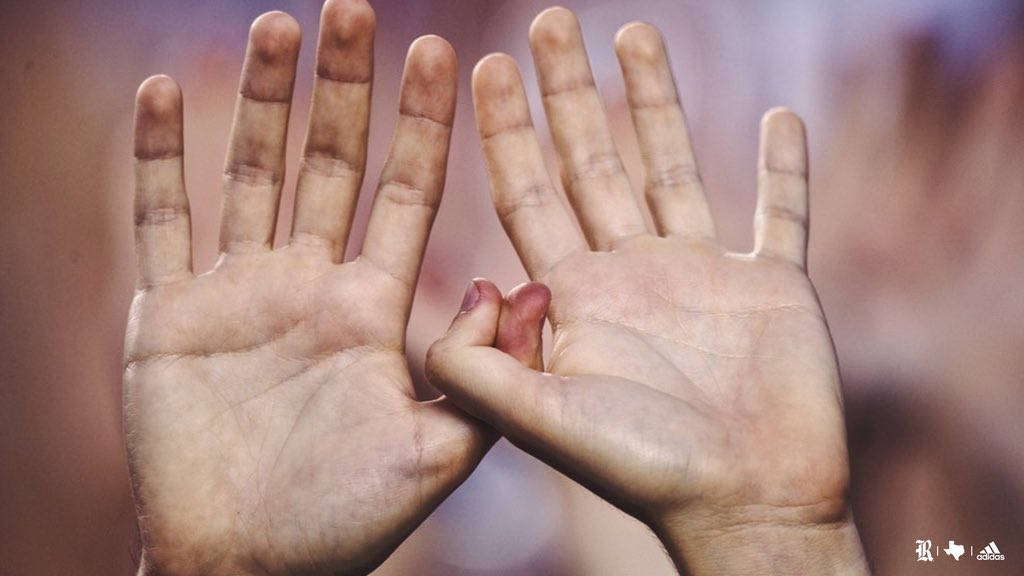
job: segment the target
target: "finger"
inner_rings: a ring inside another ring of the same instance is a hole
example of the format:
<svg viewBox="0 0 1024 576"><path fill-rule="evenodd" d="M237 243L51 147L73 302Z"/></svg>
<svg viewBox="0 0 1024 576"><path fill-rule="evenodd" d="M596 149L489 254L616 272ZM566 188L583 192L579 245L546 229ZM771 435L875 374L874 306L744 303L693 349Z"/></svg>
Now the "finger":
<svg viewBox="0 0 1024 576"><path fill-rule="evenodd" d="M317 53L317 63L310 117L298 179L292 234L292 242L309 243L325 247L334 261L340 261L343 256L362 181L366 159L373 65L373 42L375 26L375 13L365 0L329 0L323 6Z"/></svg>
<svg viewBox="0 0 1024 576"><path fill-rule="evenodd" d="M586 244L551 184L532 122L523 83L516 62L506 54L492 54L482 59L475 67L472 80L472 89L477 127L487 167L492 194L498 215L530 277L541 278L555 265L570 254L586 250Z"/></svg>
<svg viewBox="0 0 1024 576"><path fill-rule="evenodd" d="M401 87L399 116L389 155L382 172L362 249L362 257L387 274L405 284L410 304L420 265L434 217L440 201L444 184L456 95L456 59L454 51L447 41L437 36L424 36L413 42L407 56Z"/></svg>
<svg viewBox="0 0 1024 576"><path fill-rule="evenodd" d="M808 223L808 199L806 134L803 123L796 114L786 109L776 108L766 113L762 120L758 166L758 196L755 217L755 254L785 260L805 269L806 258Z"/></svg>
<svg viewBox="0 0 1024 576"><path fill-rule="evenodd" d="M492 346L496 333L500 299L492 307L461 313L445 336L434 343L428 351L425 367L429 381L445 394L445 398L466 412L486 422L518 444L530 447L542 447L541 452L565 455L572 451L572 444L580 441L572 429L561 429L559 419L562 403L561 394L566 379L533 370L512 356Z"/></svg>
<svg viewBox="0 0 1024 576"><path fill-rule="evenodd" d="M495 347L511 356L524 365L535 370L543 370L542 343L542 330L551 296L550 290L543 283L531 282L516 287L503 299L495 343Z"/></svg>
<svg viewBox="0 0 1024 576"><path fill-rule="evenodd" d="M172 282L191 277L192 269L189 204L185 190L183 174L183 117L181 92L176 83L167 76L154 76L143 82L136 95L134 148L135 164L135 229L139 287L145 287Z"/></svg>
<svg viewBox="0 0 1024 576"><path fill-rule="evenodd" d="M571 378L559 377L532 369L522 361L529 346L520 347L501 332L512 326L507 317L498 315L502 302L496 288L477 279L474 283L479 290L475 295L471 284L461 311L446 334L430 347L425 364L427 376L431 383L445 394L445 398L466 412L488 423L516 444L565 472L582 471L591 478L599 476L612 455L586 448L594 437L594 428L586 424L594 421L594 414L607 413L607 406L596 406L592 395L576 392L587 389ZM527 320L519 325L522 330L536 333L535 343L539 344L539 321L551 295L542 284L525 284L511 296L511 305ZM621 396L630 392L623 390L621 380L594 378L586 385L603 386L601 398L610 390L618 390ZM519 359L495 347L501 340L519 350Z"/></svg>
<svg viewBox="0 0 1024 576"><path fill-rule="evenodd" d="M287 125L300 41L299 25L292 17L280 12L269 12L256 19L252 25L241 78L224 174L224 203L220 239L221 251L228 253L267 250L271 248L285 166L285 152Z"/></svg>
<svg viewBox="0 0 1024 576"><path fill-rule="evenodd" d="M558 376L533 370L496 348L482 345L467 346L451 341L446 336L434 344L429 351L426 365L429 381L460 409L487 423L513 443L613 503L635 507L638 502L617 500L616 495L628 494L635 486L636 474L629 466L611 465L622 460L622 445L633 446L647 442L643 422L658 422L660 426L676 427L679 434L720 441L717 433L689 425L701 421L701 414L695 411L691 414L669 395L623 378L608 376ZM622 407L638 403L646 405L640 420L622 412Z"/></svg>
<svg viewBox="0 0 1024 576"><path fill-rule="evenodd" d="M659 233L703 240L714 241L716 237L714 225L705 195L663 39L655 26L643 23L630 23L616 34L615 47L625 81L627 99L637 134L644 169L645 193Z"/></svg>
<svg viewBox="0 0 1024 576"><path fill-rule="evenodd" d="M454 401L462 408L472 407L471 413L485 419L513 407L515 401L514 394L505 394L508 388L518 383L528 386L528 381L517 382L516 378L522 376L532 379L538 373L525 366L515 358L493 347L498 336L500 318L504 301L496 287L486 280L476 279L468 287L459 312L444 336L433 344L428 351L425 366L428 379L446 393L451 393Z"/></svg>
<svg viewBox="0 0 1024 576"><path fill-rule="evenodd" d="M503 301L500 291L495 285L486 279L475 278L468 285L458 312L444 337L448 343L458 346L492 346L495 342Z"/></svg>
<svg viewBox="0 0 1024 576"><path fill-rule="evenodd" d="M552 137L561 162L563 183L582 227L592 247L597 250L610 250L623 239L647 232L640 208L634 196L613 140L600 97L595 86L578 22L573 13L563 8L557 7L546 10L536 17L530 28L530 42Z"/></svg>

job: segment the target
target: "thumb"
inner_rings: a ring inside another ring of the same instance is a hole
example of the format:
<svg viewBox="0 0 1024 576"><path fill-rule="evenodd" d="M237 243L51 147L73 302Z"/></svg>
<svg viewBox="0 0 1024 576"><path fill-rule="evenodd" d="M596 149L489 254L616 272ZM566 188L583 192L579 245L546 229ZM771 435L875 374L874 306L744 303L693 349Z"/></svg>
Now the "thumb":
<svg viewBox="0 0 1024 576"><path fill-rule="evenodd" d="M453 346L492 346L495 341L503 300L500 290L491 282L482 278L475 278L468 285L459 310L442 340Z"/></svg>
<svg viewBox="0 0 1024 576"><path fill-rule="evenodd" d="M545 317L551 297L550 291L543 283L531 282L518 286L509 292L502 303L496 338L495 347L516 359L526 366L538 370L543 370L542 341L542 330Z"/></svg>
<svg viewBox="0 0 1024 576"><path fill-rule="evenodd" d="M506 302L493 284L484 280L475 280L467 292L463 306L445 335L431 346L427 353L425 372L432 385L445 394L446 398L471 415L487 422L511 438L527 438L552 435L556 403L546 400L558 397L560 378L531 369L530 365L540 363L540 328L550 296L547 288L540 284L525 285ZM499 340L517 353L515 357L493 346ZM504 318L504 325L499 326L499 318ZM507 311L502 316L503 302Z"/></svg>

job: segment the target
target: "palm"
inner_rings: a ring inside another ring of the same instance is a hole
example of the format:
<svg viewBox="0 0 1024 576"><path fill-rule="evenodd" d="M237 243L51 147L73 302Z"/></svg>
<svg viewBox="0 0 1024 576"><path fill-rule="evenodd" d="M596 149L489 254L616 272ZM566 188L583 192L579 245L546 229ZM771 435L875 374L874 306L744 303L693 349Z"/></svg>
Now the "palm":
<svg viewBox="0 0 1024 576"><path fill-rule="evenodd" d="M126 377L129 423L135 449L134 470L149 523L165 534L188 535L178 542L191 550L218 552L208 561L237 566L297 566L312 559L344 569L364 565L397 543L479 459L483 443L479 433L441 403L417 403L402 350L405 319L398 313L405 286L361 261L336 267L304 256L297 246L236 262L187 283L171 284L140 295L134 306L130 330L136 334Z"/></svg>
<svg viewBox="0 0 1024 576"><path fill-rule="evenodd" d="M786 262L725 253L713 246L645 236L612 253L587 253L564 261L545 280L553 290L551 314L555 340L549 370L557 374L580 375L569 379L567 398L574 399L579 438L589 438L579 453L596 452L615 501L656 510L692 499L696 495L737 506L751 504L802 505L843 498L841 480L845 466L837 370L831 342L814 290L803 271ZM777 470L787 462L783 455L807 451L808 447L821 453L805 455L820 464L813 469ZM807 485L838 491L818 494L792 490ZM748 478L770 478L766 485L749 486ZM809 446L808 437L821 440ZM735 474L741 467L750 473Z"/></svg>
<svg viewBox="0 0 1024 576"><path fill-rule="evenodd" d="M446 399L418 403L404 356L405 330L423 252L443 187L456 88L454 51L439 37L420 38L410 47L402 83L399 119L358 260L341 263L366 161L374 16L366 2L330 0L323 9L312 110L299 175L291 239L286 247L271 249L284 167L285 136L299 43L298 23L283 13L265 14L252 25L224 177L224 201L219 260L213 271L196 277L191 270L189 207L182 180L181 94L169 78L153 78L140 87L136 115L136 228L139 280L126 340L125 424L147 569L159 574L317 573L364 574L381 562L473 469L494 438L482 424L453 409Z"/></svg>

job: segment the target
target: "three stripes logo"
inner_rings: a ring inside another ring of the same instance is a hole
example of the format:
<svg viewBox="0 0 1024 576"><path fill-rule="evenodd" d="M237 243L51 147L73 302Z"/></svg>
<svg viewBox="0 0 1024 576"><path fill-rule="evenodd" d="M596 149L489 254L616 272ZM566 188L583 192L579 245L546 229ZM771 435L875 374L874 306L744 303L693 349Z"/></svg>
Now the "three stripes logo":
<svg viewBox="0 0 1024 576"><path fill-rule="evenodd" d="M976 555L977 560L1004 560L1005 558L994 541L990 541L990 543Z"/></svg>

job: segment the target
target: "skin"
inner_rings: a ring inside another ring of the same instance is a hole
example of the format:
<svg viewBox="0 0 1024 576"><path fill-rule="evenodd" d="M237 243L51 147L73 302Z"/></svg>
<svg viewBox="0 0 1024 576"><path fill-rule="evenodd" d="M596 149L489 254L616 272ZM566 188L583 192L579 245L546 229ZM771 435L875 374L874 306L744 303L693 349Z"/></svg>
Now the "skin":
<svg viewBox="0 0 1024 576"><path fill-rule="evenodd" d="M623 27L615 41L645 168L646 197L658 230L648 230L615 148L588 63L577 19L568 9L552 8L539 15L530 29L530 41L564 186L579 227L562 205L544 167L517 65L508 55L484 57L473 73L476 118L497 212L531 278L549 287L553 350L544 373L490 345L499 317L492 303L463 314L429 352L427 367L432 382L460 407L488 422L508 438L647 524L659 535L681 572L696 574L864 574L868 571L847 501L849 477L839 373L828 327L805 268L807 237L807 161L804 125L794 113L778 108L762 120L754 252L731 254L716 239L662 39L654 27L636 22ZM540 342L537 327L522 339Z"/></svg>
<svg viewBox="0 0 1024 576"><path fill-rule="evenodd" d="M610 137L574 16L563 8L546 11L533 24L531 42L569 197L585 237L580 235L547 180L515 63L500 54L483 60L473 76L477 117L499 214L535 282L505 296L486 280L474 280L447 335L431 349L427 365L433 381L450 396L425 403L417 400L403 355L404 333L422 254L443 186L455 96L455 54L444 40L427 36L412 43L404 72L398 123L359 258L341 262L365 163L372 63L373 12L362 0L330 1L323 10L312 111L299 176L292 235L285 247L271 249L283 174L285 135L300 35L294 19L276 12L258 18L251 31L225 169L221 256L213 271L197 276L192 272L188 202L182 179L181 91L166 77L152 77L139 88L136 115L136 229L139 279L126 336L125 429L144 552L142 571L149 574L363 574L376 566L468 475L496 437L490 428L455 408L457 404L655 528L682 571L742 573L861 572L865 570L846 502L848 477L838 373L826 323L804 270L806 239L806 152L802 123L788 111L774 111L763 122L756 249L752 255L729 254L717 244L659 35L650 26L633 24L616 39L648 175L648 194L659 236L647 231ZM539 334L546 310L556 331L553 355L544 374Z"/></svg>
<svg viewBox="0 0 1024 576"><path fill-rule="evenodd" d="M323 7L312 108L299 175L292 235L285 245L271 249L283 174L286 127L300 39L298 24L285 13L265 13L252 25L223 179L224 200L220 258L213 270L198 276L192 272L188 202L182 179L182 96L169 77L151 77L138 90L135 127L136 219L138 282L127 331L124 382L125 432L143 547L143 574L363 574L375 568L470 473L497 437L491 429L443 400L417 401L404 355L404 336L423 251L442 194L456 93L456 56L446 41L432 36L419 38L410 46L402 81L399 116L359 258L341 262L365 167L372 72L374 13L364 0L329 0ZM544 312L538 309L530 322L539 326Z"/></svg>

